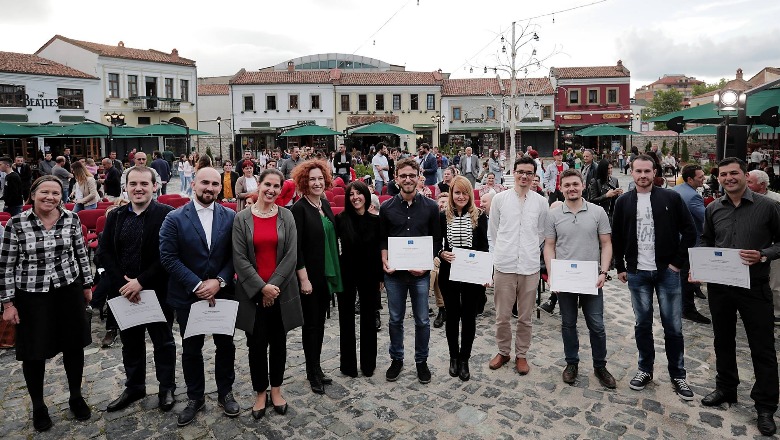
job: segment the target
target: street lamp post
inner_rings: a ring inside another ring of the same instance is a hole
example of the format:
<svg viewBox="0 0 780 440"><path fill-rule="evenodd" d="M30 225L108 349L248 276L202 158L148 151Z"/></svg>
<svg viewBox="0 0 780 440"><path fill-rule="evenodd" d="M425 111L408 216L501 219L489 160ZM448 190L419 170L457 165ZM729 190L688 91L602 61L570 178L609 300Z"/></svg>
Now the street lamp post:
<svg viewBox="0 0 780 440"><path fill-rule="evenodd" d="M120 126L124 125L125 115L121 113L118 114L114 111L112 114L106 113L104 117L108 123L109 132L108 135L108 150L106 155L113 151L113 126Z"/></svg>
<svg viewBox="0 0 780 440"><path fill-rule="evenodd" d="M222 156L222 148L221 129L221 124L222 118L219 116L215 119L218 125L219 150L219 154L221 158Z"/></svg>
<svg viewBox="0 0 780 440"><path fill-rule="evenodd" d="M437 124L437 142L434 144L440 148L441 148L440 142L441 138L441 123L443 116L444 115L438 114L440 115L435 115L431 116L431 121L436 124Z"/></svg>

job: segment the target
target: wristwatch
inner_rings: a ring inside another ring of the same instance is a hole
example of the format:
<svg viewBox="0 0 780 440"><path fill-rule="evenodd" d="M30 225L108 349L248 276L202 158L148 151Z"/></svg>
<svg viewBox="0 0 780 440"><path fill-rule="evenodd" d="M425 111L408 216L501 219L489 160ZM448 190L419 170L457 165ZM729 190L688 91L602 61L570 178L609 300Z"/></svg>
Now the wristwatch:
<svg viewBox="0 0 780 440"><path fill-rule="evenodd" d="M219 282L219 287L221 288L225 288L227 284L225 280L224 279L220 277L216 277L216 278Z"/></svg>
<svg viewBox="0 0 780 440"><path fill-rule="evenodd" d="M759 251L761 256L760 258L760 262L762 263L766 263L768 259L766 255L764 255L763 251Z"/></svg>
<svg viewBox="0 0 780 440"><path fill-rule="evenodd" d="M606 276L607 275L608 275L607 271L600 270L598 274L598 275L602 275L602 274Z"/></svg>

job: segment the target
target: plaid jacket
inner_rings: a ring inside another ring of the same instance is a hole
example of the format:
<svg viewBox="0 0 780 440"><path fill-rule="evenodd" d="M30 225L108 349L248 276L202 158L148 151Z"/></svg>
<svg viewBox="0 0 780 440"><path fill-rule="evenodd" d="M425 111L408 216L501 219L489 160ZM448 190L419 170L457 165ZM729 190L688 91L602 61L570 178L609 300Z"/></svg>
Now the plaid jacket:
<svg viewBox="0 0 780 440"><path fill-rule="evenodd" d="M31 292L48 292L52 285L56 288L70 284L77 280L87 283L92 283L92 276L79 218L75 213L60 208L60 217L52 230L46 231L40 221L31 209L11 218L6 225L0 246L0 259L4 264L3 274L0 278L0 302L8 302L14 298L16 289Z"/></svg>

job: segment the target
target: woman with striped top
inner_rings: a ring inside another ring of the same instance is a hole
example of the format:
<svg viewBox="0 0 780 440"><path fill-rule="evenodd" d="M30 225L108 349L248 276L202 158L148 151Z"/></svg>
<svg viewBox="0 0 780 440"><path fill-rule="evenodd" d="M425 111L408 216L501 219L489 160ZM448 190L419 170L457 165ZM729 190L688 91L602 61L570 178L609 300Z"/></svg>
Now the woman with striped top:
<svg viewBox="0 0 780 440"><path fill-rule="evenodd" d="M446 325L446 333L450 356L449 374L453 377L459 377L463 381L470 380L469 361L476 330L476 317L481 297L485 295L485 286L449 280L451 265L455 258L454 247L488 252L487 227L488 223L486 214L478 209L474 202L474 192L470 181L461 175L453 179L450 189L450 206L440 216L441 228L444 238L444 245L439 254L441 262L439 274L439 282L447 312ZM462 325L459 347L459 325Z"/></svg>

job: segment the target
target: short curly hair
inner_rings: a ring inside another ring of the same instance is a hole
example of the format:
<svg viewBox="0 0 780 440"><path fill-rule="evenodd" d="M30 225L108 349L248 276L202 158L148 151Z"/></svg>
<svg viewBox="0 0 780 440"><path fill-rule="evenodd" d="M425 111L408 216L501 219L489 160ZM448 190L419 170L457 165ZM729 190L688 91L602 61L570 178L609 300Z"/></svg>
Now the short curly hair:
<svg viewBox="0 0 780 440"><path fill-rule="evenodd" d="M309 194L309 188L308 181L310 172L315 168L320 169L324 177L325 183L325 189L331 188L333 180L330 167L326 161L314 159L304 161L295 167L292 172L291 178L295 183L297 190L304 195Z"/></svg>

